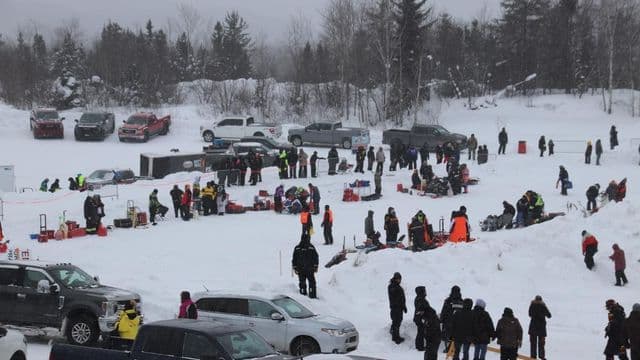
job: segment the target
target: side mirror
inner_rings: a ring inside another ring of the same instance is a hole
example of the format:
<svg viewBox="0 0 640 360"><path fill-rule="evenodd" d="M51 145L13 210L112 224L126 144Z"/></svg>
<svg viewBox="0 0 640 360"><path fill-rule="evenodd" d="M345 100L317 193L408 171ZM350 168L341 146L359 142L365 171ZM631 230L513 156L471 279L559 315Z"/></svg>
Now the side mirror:
<svg viewBox="0 0 640 360"><path fill-rule="evenodd" d="M96 281L98 283L100 283L100 278L98 276L94 276L93 278L95 282Z"/></svg>
<svg viewBox="0 0 640 360"><path fill-rule="evenodd" d="M77 123L78 123L78 119L75 119L74 122Z"/></svg>
<svg viewBox="0 0 640 360"><path fill-rule="evenodd" d="M51 295L52 294L59 294L60 290L60 289L59 285L54 283L55 284L51 284L49 290Z"/></svg>
<svg viewBox="0 0 640 360"><path fill-rule="evenodd" d="M62 121L63 121L67 118L63 117L59 119L61 120Z"/></svg>
<svg viewBox="0 0 640 360"><path fill-rule="evenodd" d="M123 120L122 123L126 123L126 120Z"/></svg>
<svg viewBox="0 0 640 360"><path fill-rule="evenodd" d="M0 338L1 338L7 335L8 331L7 329L0 327Z"/></svg>
<svg viewBox="0 0 640 360"><path fill-rule="evenodd" d="M284 320L284 316L280 313L279 312L275 312L271 314L271 319L275 321L282 321Z"/></svg>

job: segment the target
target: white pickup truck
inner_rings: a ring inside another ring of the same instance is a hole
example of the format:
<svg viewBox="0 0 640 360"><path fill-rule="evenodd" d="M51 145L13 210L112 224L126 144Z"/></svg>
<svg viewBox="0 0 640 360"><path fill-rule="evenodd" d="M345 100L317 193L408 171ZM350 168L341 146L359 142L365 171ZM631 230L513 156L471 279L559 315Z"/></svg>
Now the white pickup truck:
<svg viewBox="0 0 640 360"><path fill-rule="evenodd" d="M253 117L227 117L218 122L214 122L209 126L204 125L200 127L200 133L205 142L211 143L215 138L230 139L240 139L247 136L265 136L271 138L278 138L282 135L282 130L280 126L273 124L256 123Z"/></svg>

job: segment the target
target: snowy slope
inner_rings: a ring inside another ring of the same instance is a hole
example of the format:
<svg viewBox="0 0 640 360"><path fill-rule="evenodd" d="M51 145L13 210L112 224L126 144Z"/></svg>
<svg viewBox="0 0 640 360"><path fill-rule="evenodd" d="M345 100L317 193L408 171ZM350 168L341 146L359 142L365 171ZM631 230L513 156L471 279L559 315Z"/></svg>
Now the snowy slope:
<svg viewBox="0 0 640 360"><path fill-rule="evenodd" d="M353 267L353 255L343 264L319 271L319 300L299 299L318 312L343 317L355 323L361 334L359 354L402 360L422 358L412 347L415 328L410 319L415 286L426 285L429 301L438 311L453 284L461 286L463 297L482 298L496 322L505 306L511 307L527 331L529 302L538 293L545 299L553 316L548 325L547 351L550 358L598 359L604 347L603 330L607 319L603 302L614 297L628 310L637 301L640 243L638 195L633 191L640 180L636 137L640 137L640 124L620 113L610 117L600 112L598 96L580 100L560 95L534 98L532 108L522 99L501 100L498 108L469 111L455 101L444 113L440 122L450 130L468 134L473 133L495 153L499 128L506 126L510 139L507 154L480 166L470 163L471 175L482 178L480 184L470 188L470 194L436 199L394 192L396 183L410 184L410 172L405 169L383 179L383 199L374 202L344 203L341 199L344 184L362 176L350 175L329 177L325 174L312 182L320 188L323 204L331 204L336 218L334 229L335 246L324 246L319 225L313 238L323 265L341 248L343 236L349 246L362 241L363 221L368 209L374 209L376 227L382 232L383 216L389 206L394 206L403 224L419 209L423 210L433 224L463 204L467 207L475 243L446 246L435 251L420 253L390 249L369 254L363 266ZM115 230L106 238L89 237L39 245L27 239L29 233L37 232L37 213L47 213L51 224L66 209L68 218L81 220L84 194L61 192L54 195L41 193L3 194L5 218L2 225L13 246L30 249L35 256L46 261L69 261L100 277L102 282L140 292L148 321L176 316L179 292L184 289L267 290L297 296L297 280L291 276L289 262L300 231L298 217L265 212L204 218L187 223L171 218L150 229ZM102 143L75 143L69 120L65 140L33 140L28 130L27 113L0 105L0 164L16 164L19 187L37 187L44 176L63 180L76 173L109 166L138 168L139 152L166 151L176 146L183 151L196 150L202 146L196 129L208 114L195 106L158 109L157 115L172 114L175 123L169 136L153 139L147 144L120 144L115 136ZM594 216L584 219L579 212L522 230L480 233L478 222L490 214L501 213L503 199L514 203L529 188L543 195L547 211L567 211L567 201L585 203L584 190L596 181L605 188L610 179L628 178L628 196L623 203L608 206ZM601 140L608 146L608 130L613 123L618 127L621 147L612 152L606 150L600 167L584 165L581 153L560 153L539 159L534 149L541 134L557 140ZM126 200L131 199L144 209L151 189L159 188L161 202L170 206L168 191L173 184L191 180L195 174L175 174L171 178L119 187L120 199L106 199L107 222L124 215ZM408 341L398 346L390 342L386 285L394 271L401 271L409 309L400 332ZM607 258L615 241L626 251L630 284L623 288L613 287L613 265ZM263 172L264 183L257 187L229 188L231 198L249 206L258 189L272 190L280 183L273 168ZM600 239L595 271L586 271L580 252L580 232L585 228ZM575 186L566 198L554 188L559 165L565 165ZM34 360L46 359L47 346L31 345ZM516 154L516 140L526 140L530 147L527 155ZM285 185L306 186L310 179L286 180ZM373 144L380 143L381 132L373 132ZM131 111L117 110L118 120ZM439 175L445 174L444 166L434 166ZM528 341L525 335L523 353L528 353ZM67 120L75 118L73 113L66 113ZM321 156L329 149L321 148Z"/></svg>

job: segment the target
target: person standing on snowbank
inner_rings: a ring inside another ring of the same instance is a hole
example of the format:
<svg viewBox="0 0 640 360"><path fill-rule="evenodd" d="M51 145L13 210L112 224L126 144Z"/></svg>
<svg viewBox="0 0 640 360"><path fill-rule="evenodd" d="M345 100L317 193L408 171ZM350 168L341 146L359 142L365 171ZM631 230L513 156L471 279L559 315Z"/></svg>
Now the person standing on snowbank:
<svg viewBox="0 0 640 360"><path fill-rule="evenodd" d="M469 351L471 343L473 340L473 315L472 311L473 303L472 299L467 298L463 300L463 308L453 315L452 326L452 337L455 350L453 358L455 360L459 360L461 351L463 355L463 359L469 360Z"/></svg>
<svg viewBox="0 0 640 360"><path fill-rule="evenodd" d="M614 262L614 264L616 281L615 286L620 286L627 285L628 281L624 272L626 268L626 261L624 252L617 243L612 245L613 253L609 258Z"/></svg>
<svg viewBox="0 0 640 360"><path fill-rule="evenodd" d="M636 360L640 359L640 303L635 303L629 316L625 321L624 326L628 339L630 346L631 356L631 360Z"/></svg>
<svg viewBox="0 0 640 360"><path fill-rule="evenodd" d="M332 226L333 228L333 213L329 205L325 205L325 211L322 224L321 222L321 227L323 227L323 233L325 242L323 243L326 245L332 245L333 243Z"/></svg>
<svg viewBox="0 0 640 360"><path fill-rule="evenodd" d="M183 194L183 190L179 189L177 183L170 192L170 194L172 201L175 217L176 218L178 218L181 207L181 202Z"/></svg>
<svg viewBox="0 0 640 360"><path fill-rule="evenodd" d="M467 142L468 150L468 160L472 160L475 161L476 159L476 151L478 146L478 142L476 136L475 138L475 134L471 134L471 135Z"/></svg>
<svg viewBox="0 0 640 360"><path fill-rule="evenodd" d="M587 202L587 210L590 211L594 211L594 212L598 210L596 200L599 194L600 186L599 184L594 184L588 188L586 192Z"/></svg>
<svg viewBox="0 0 640 360"><path fill-rule="evenodd" d="M455 284L451 289L450 295L444 300L443 306L441 310L440 317L442 325L442 340L444 343L444 352L446 353L448 350L450 345L452 330L453 315L458 311L463 308L463 299L462 299L460 287Z"/></svg>
<svg viewBox="0 0 640 360"><path fill-rule="evenodd" d="M308 234L303 234L301 237L300 243L294 248L292 260L292 267L294 271L298 276L299 280L299 290L301 295L307 295L307 281L308 283L308 296L313 299L317 297L315 274L318 270L318 254L315 248L310 242L310 238Z"/></svg>
<svg viewBox="0 0 640 360"><path fill-rule="evenodd" d="M543 301L541 296L537 295L531 303L528 312L531 319L528 332L530 337L530 357L534 358L546 359L545 354L545 340L547 335L546 326L546 318L551 318L551 315L546 305Z"/></svg>
<svg viewBox="0 0 640 360"><path fill-rule="evenodd" d="M589 141L588 140L587 145L585 152L585 164L590 164L591 162L591 157L593 149L593 147L591 141Z"/></svg>
<svg viewBox="0 0 640 360"><path fill-rule="evenodd" d="M425 338L424 329L425 331L423 320L425 312L429 306L429 304L426 299L426 288L423 286L419 286L415 288L416 296L414 300L414 308L415 308L413 321L417 328L417 334L415 340L415 346L418 351L425 351Z"/></svg>
<svg viewBox="0 0 640 360"><path fill-rule="evenodd" d="M496 335L497 341L500 346L501 360L517 360L517 353L522 344L523 330L517 318L515 317L511 308L506 307L503 312L502 318L498 322L496 328Z"/></svg>
<svg viewBox="0 0 640 360"><path fill-rule="evenodd" d="M367 170L369 171L373 171L373 165L375 161L375 148L372 146L370 146L368 150L366 155L367 159Z"/></svg>
<svg viewBox="0 0 640 360"><path fill-rule="evenodd" d="M596 165L599 166L600 164L600 159L603 152L603 149L602 144L600 139L597 139L595 146L596 160Z"/></svg>
<svg viewBox="0 0 640 360"><path fill-rule="evenodd" d="M394 207L389 207L387 213L384 218L384 229L386 233L386 244L397 242L399 230L399 223Z"/></svg>
<svg viewBox="0 0 640 360"><path fill-rule="evenodd" d="M610 129L610 149L613 150L614 150L615 147L619 145L618 140L618 133L615 125L612 125Z"/></svg>
<svg viewBox="0 0 640 360"><path fill-rule="evenodd" d="M562 164L559 168L559 172L558 179L556 185L556 189L560 183L561 187L561 195L569 195L567 194L567 190L569 187L569 176L568 172Z"/></svg>
<svg viewBox="0 0 640 360"><path fill-rule="evenodd" d="M474 354L473 360L485 360L488 345L493 337L495 337L495 331L493 322L489 313L485 310L486 306L485 300L477 299L476 304L472 312L473 332Z"/></svg>
<svg viewBox="0 0 640 360"><path fill-rule="evenodd" d="M582 252L584 256L584 260L586 267L590 270L595 266L593 257L597 251L598 242L596 238L585 230L582 230Z"/></svg>
<svg viewBox="0 0 640 360"><path fill-rule="evenodd" d="M546 142L545 137L543 134L539 139L538 144L538 148L540 151L540 157L543 157L546 149Z"/></svg>
<svg viewBox="0 0 640 360"><path fill-rule="evenodd" d="M506 146L508 142L508 136L505 128L503 127L498 137L499 137L499 145L498 154L505 154Z"/></svg>
<svg viewBox="0 0 640 360"><path fill-rule="evenodd" d="M392 323L390 331L392 336L392 340L397 344L402 343L405 339L400 336L399 332L403 317L403 313L407 313L405 294L403 289L400 284L402 277L399 272L395 272L392 278L390 279L388 287L388 294L390 310L390 315Z"/></svg>

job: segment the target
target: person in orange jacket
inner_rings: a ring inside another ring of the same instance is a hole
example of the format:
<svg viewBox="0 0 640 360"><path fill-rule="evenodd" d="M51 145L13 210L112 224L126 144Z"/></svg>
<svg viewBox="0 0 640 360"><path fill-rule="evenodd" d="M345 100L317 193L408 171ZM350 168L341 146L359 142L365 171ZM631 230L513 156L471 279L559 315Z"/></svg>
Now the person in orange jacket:
<svg viewBox="0 0 640 360"><path fill-rule="evenodd" d="M584 229L582 232L582 252L584 256L584 261L587 267L590 271L595 266L593 257L597 250L598 241L593 235L589 233Z"/></svg>
<svg viewBox="0 0 640 360"><path fill-rule="evenodd" d="M459 211L454 214L451 222L450 233L450 241L455 243L460 242L465 242L469 241L470 235L470 230L466 213Z"/></svg>
<svg viewBox="0 0 640 360"><path fill-rule="evenodd" d="M311 236L312 226L313 228L312 217L308 205L305 205L302 210L300 214L300 220L302 227L302 236L306 235Z"/></svg>

